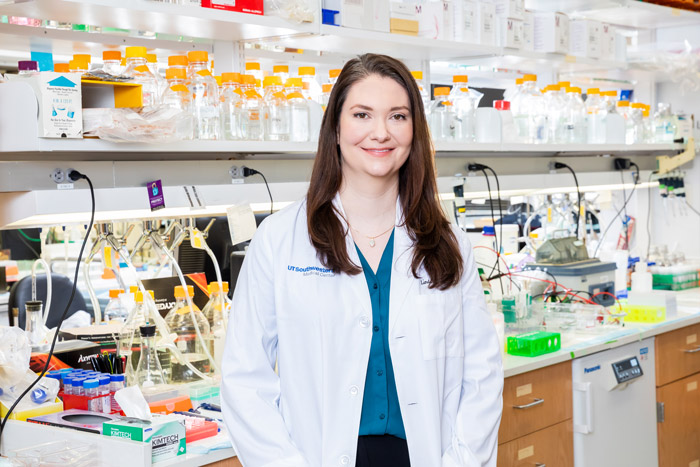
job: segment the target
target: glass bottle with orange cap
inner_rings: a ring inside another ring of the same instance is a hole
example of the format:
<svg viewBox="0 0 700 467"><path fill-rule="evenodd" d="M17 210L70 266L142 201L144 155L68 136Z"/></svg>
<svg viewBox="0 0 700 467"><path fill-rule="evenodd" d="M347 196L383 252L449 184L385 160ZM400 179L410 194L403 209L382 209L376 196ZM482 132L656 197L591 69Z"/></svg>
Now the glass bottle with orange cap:
<svg viewBox="0 0 700 467"><path fill-rule="evenodd" d="M644 104L636 102L630 104L629 118L630 122L630 130L627 136L626 144L639 144L645 141L643 113L645 108Z"/></svg>
<svg viewBox="0 0 700 467"><path fill-rule="evenodd" d="M605 119L607 112L599 88L589 88L586 93L587 97L585 102L587 115L587 142L590 144L605 144Z"/></svg>
<svg viewBox="0 0 700 467"><path fill-rule="evenodd" d="M327 107L329 102L330 96L332 90L333 84L329 83L326 83L322 85L321 105L324 112Z"/></svg>
<svg viewBox="0 0 700 467"><path fill-rule="evenodd" d="M261 67L261 63L252 61L250 62L246 62L245 67L245 74L253 76L255 80L262 82L264 76Z"/></svg>
<svg viewBox="0 0 700 467"><path fill-rule="evenodd" d="M192 309L188 303L187 297L194 298L194 289L192 285L188 285L186 290L181 286L176 286L174 292L176 303L172 310L164 317L170 331L176 334L175 344L186 361L202 373L209 373L212 369L204 348L210 343L203 342L198 338L195 323L199 330L199 334L205 339L210 339L210 328L207 320L197 306L192 302ZM201 380L188 366L176 361L172 361L172 382L184 382Z"/></svg>
<svg viewBox="0 0 700 467"><path fill-rule="evenodd" d="M289 66L287 65L273 65L273 76L276 76L280 78L282 83L284 84L289 77Z"/></svg>
<svg viewBox="0 0 700 467"><path fill-rule="evenodd" d="M230 308L230 303L226 296L229 290L228 282L222 282L221 286L217 280L208 284L208 290L210 298L202 311L210 326L211 338L210 350L215 360L220 364L223 353Z"/></svg>
<svg viewBox="0 0 700 467"><path fill-rule="evenodd" d="M262 97L258 92L255 85L255 79L253 75L246 74L243 77L242 89L243 93L243 98L241 101L241 132L244 140L255 141L261 141L264 139L262 114Z"/></svg>
<svg viewBox="0 0 700 467"><path fill-rule="evenodd" d="M221 123L219 109L219 96L218 85L208 68L208 53L204 51L189 51L188 56L189 64L187 80L188 86L193 99L192 109L195 122L195 138L205 140L217 140L221 138Z"/></svg>
<svg viewBox="0 0 700 467"><path fill-rule="evenodd" d="M582 144L586 142L586 110L585 105L580 95L581 91L579 87L568 86L566 89L564 130L564 143L571 144Z"/></svg>
<svg viewBox="0 0 700 467"><path fill-rule="evenodd" d="M310 99L316 102L320 102L321 87L316 78L316 72L314 67L306 66L298 68L298 75L302 80L302 93L305 98Z"/></svg>
<svg viewBox="0 0 700 467"><path fill-rule="evenodd" d="M183 114L178 120L178 128L175 129L176 133L183 139L190 140L194 138L194 117L192 113L192 97L186 85L186 74L184 69L180 68L168 68L166 71L166 77L168 85L163 94L162 99L162 105L174 109L180 110Z"/></svg>
<svg viewBox="0 0 700 467"><path fill-rule="evenodd" d="M263 123L264 127L263 132L265 140L270 141L287 141L289 138L289 107L281 78L277 76L269 76L264 78L263 83L264 90L263 101Z"/></svg>
<svg viewBox="0 0 700 467"><path fill-rule="evenodd" d="M301 78L289 78L285 84L290 112L290 117L289 121L290 127L290 141L297 142L302 142L309 141L310 133L310 114L309 103L302 93L302 82Z"/></svg>
<svg viewBox="0 0 700 467"><path fill-rule="evenodd" d="M122 57L120 50L108 50L102 52L103 62L102 71L111 75L116 76L120 76L123 70L121 64Z"/></svg>
<svg viewBox="0 0 700 467"><path fill-rule="evenodd" d="M455 132L455 115L452 103L449 99L450 87L438 87L434 89L435 100L431 104L429 113L430 119L430 127L432 135L434 141L453 141Z"/></svg>
<svg viewBox="0 0 700 467"><path fill-rule="evenodd" d="M429 114L429 110L431 102L430 101L430 97L429 93L426 88L423 84L423 71L410 71L417 84L421 97L423 104L425 114Z"/></svg>
<svg viewBox="0 0 700 467"><path fill-rule="evenodd" d="M133 82L142 85L142 100L143 107L150 107L159 104L159 95L158 84L155 77L148 68L146 59L147 53L146 47L126 47L126 68L123 74L133 78Z"/></svg>
<svg viewBox="0 0 700 467"><path fill-rule="evenodd" d="M330 69L329 72L329 80L328 82L332 85L336 83L339 75L341 71L341 69Z"/></svg>
<svg viewBox="0 0 700 467"><path fill-rule="evenodd" d="M162 96L166 89L169 87L167 79L159 72L158 66L157 55L152 53L148 53L146 59L147 57L147 65L149 69L156 79L158 86L159 96Z"/></svg>
<svg viewBox="0 0 700 467"><path fill-rule="evenodd" d="M243 139L242 132L242 107L241 102L244 98L240 86L241 77L239 73L226 72L222 74L221 112L223 135L226 140L239 140Z"/></svg>
<svg viewBox="0 0 700 467"><path fill-rule="evenodd" d="M476 110L483 94L475 90L470 90L467 85L468 79L468 75L455 75L453 78L453 87L450 93L449 99L453 105L455 122L454 139L458 141L470 142L475 141L475 122Z"/></svg>
<svg viewBox="0 0 700 467"><path fill-rule="evenodd" d="M110 289L109 294L110 300L104 309L103 316L104 321L108 323L112 322L125 323L128 317L129 311L123 304L119 296L125 291L122 289Z"/></svg>

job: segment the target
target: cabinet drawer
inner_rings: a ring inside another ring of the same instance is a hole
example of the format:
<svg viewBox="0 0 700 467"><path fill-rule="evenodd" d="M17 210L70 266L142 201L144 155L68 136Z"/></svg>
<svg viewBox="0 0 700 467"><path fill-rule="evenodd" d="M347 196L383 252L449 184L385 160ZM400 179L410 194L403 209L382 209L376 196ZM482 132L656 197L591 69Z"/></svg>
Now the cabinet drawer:
<svg viewBox="0 0 700 467"><path fill-rule="evenodd" d="M700 466L700 373L657 388L657 401L663 405L663 421L657 424L660 467L691 466Z"/></svg>
<svg viewBox="0 0 700 467"><path fill-rule="evenodd" d="M656 371L657 387L661 386L688 376L700 371L700 323L656 336Z"/></svg>
<svg viewBox="0 0 700 467"><path fill-rule="evenodd" d="M528 466L573 467L573 442L572 421L568 420L506 443L499 446L497 466L502 467Z"/></svg>
<svg viewBox="0 0 700 467"><path fill-rule="evenodd" d="M503 414L499 432L499 443L504 443L571 418L572 414L571 362L569 361L548 367L511 377L505 379L503 397Z"/></svg>

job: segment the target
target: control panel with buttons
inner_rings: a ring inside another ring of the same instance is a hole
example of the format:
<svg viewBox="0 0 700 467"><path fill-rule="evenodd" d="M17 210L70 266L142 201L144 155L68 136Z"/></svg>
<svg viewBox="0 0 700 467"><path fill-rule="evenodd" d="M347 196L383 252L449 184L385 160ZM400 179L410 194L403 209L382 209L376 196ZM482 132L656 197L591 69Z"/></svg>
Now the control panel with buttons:
<svg viewBox="0 0 700 467"><path fill-rule="evenodd" d="M642 369L636 356L611 364L618 384L626 383L643 375Z"/></svg>

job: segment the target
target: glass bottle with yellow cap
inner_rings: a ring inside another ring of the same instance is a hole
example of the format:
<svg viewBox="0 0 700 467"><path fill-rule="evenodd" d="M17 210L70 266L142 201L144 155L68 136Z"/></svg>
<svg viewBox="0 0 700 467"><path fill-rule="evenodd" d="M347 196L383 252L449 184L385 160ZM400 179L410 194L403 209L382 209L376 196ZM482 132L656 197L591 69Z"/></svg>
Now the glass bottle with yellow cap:
<svg viewBox="0 0 700 467"><path fill-rule="evenodd" d="M341 71L341 69L330 69L329 72L329 81L327 81L331 84L335 84Z"/></svg>
<svg viewBox="0 0 700 467"><path fill-rule="evenodd" d="M205 140L217 140L221 138L221 123L219 111L219 96L218 85L208 68L208 53L204 51L189 51L188 56L189 64L187 80L188 86L193 99L192 109L195 122L195 138Z"/></svg>
<svg viewBox="0 0 700 467"><path fill-rule="evenodd" d="M330 96L332 90L333 84L329 83L327 83L322 85L322 89L321 102L322 110L325 112L329 102Z"/></svg>
<svg viewBox="0 0 700 467"><path fill-rule="evenodd" d="M255 141L262 141L264 138L262 113L263 111L262 105L263 101L262 97L256 89L255 82L255 78L251 75L246 74L243 77L242 89L243 93L243 97L241 101L241 133L244 140Z"/></svg>
<svg viewBox="0 0 700 467"><path fill-rule="evenodd" d="M448 99L452 102L455 116L455 122L454 139L457 141L470 142L475 141L475 120L476 110L483 94L475 90L468 89L468 75L455 75L453 78L453 86Z"/></svg>
<svg viewBox="0 0 700 467"><path fill-rule="evenodd" d="M435 100L431 104L429 113L430 117L430 127L432 136L434 141L453 141L455 130L455 116L452 103L449 99L450 87L438 87L434 89Z"/></svg>
<svg viewBox="0 0 700 467"><path fill-rule="evenodd" d="M305 98L313 100L320 103L321 87L316 78L316 72L314 67L305 66L298 68L298 75L301 79L303 84L302 87L302 93Z"/></svg>
<svg viewBox="0 0 700 467"><path fill-rule="evenodd" d="M290 123L290 141L297 142L302 142L309 141L310 133L310 112L308 100L303 95L301 91L303 81L299 78L289 78L285 84L290 112L289 125Z"/></svg>
<svg viewBox="0 0 700 467"><path fill-rule="evenodd" d="M192 111L192 96L186 85L186 74L184 69L180 68L168 68L166 71L166 77L168 85L162 96L162 105L174 109L180 110L183 114L178 120L178 128L174 130L182 139L189 140L193 139L194 135L194 117Z"/></svg>
<svg viewBox="0 0 700 467"><path fill-rule="evenodd" d="M209 324L211 333L210 350L216 362L220 365L223 353L230 308L230 303L226 296L229 290L228 282L222 282L220 287L219 282L215 281L208 284L208 290L210 298L202 311Z"/></svg>
<svg viewBox="0 0 700 467"><path fill-rule="evenodd" d="M207 320L193 302L191 309L188 303L187 296L191 298L195 295L193 285L188 285L186 290L181 286L176 286L174 292L176 303L172 310L166 315L165 320L171 332L176 334L175 344L182 355L193 367L205 374L211 371L210 362L203 347L210 344L201 341L197 334L195 323L199 329L199 333L203 339L210 339L210 328ZM179 382L197 381L201 379L189 368L180 362L172 361L172 382Z"/></svg>
<svg viewBox="0 0 700 467"><path fill-rule="evenodd" d="M289 66L287 65L273 65L273 76L276 76L280 78L282 83L285 83L288 78L289 80Z"/></svg>
<svg viewBox="0 0 700 467"><path fill-rule="evenodd" d="M264 78L263 83L264 88L263 103L263 123L264 127L263 132L265 140L270 141L287 141L289 138L289 107L281 78L277 76L269 76Z"/></svg>
<svg viewBox="0 0 700 467"><path fill-rule="evenodd" d="M419 90L423 104L425 114L427 115L429 113L430 103L431 105L430 99L430 95L423 84L423 71L410 71L415 80Z"/></svg>
<svg viewBox="0 0 700 467"><path fill-rule="evenodd" d="M250 62L246 62L245 67L245 71L246 75L252 75L255 80L261 81L264 77L261 67L261 63L252 61Z"/></svg>
<svg viewBox="0 0 700 467"><path fill-rule="evenodd" d="M123 305L120 295L125 291L122 289L111 289L109 292L110 301L106 306L103 313L103 318L105 322L110 323L110 322L125 323L128 317L129 312L128 308Z"/></svg>
<svg viewBox="0 0 700 467"><path fill-rule="evenodd" d="M516 139L521 142L525 142L527 139L527 119L517 118L522 115L522 103L524 95L523 87L524 79L518 77L515 81L515 86L512 92L504 97L511 102L511 112L513 115L517 135Z"/></svg>
<svg viewBox="0 0 700 467"><path fill-rule="evenodd" d="M581 91L579 87L572 87L570 86L566 88L565 108L564 131L564 135L563 142L569 144L582 144L586 142L586 112L585 105L580 95Z"/></svg>
<svg viewBox="0 0 700 467"><path fill-rule="evenodd" d="M146 47L126 47L126 68L123 74L133 78L133 82L142 85L142 95L143 107L150 107L159 104L159 95L158 84L155 77L148 68L146 59L147 53Z"/></svg>
<svg viewBox="0 0 700 467"><path fill-rule="evenodd" d="M241 102L243 99L243 94L240 88L241 80L239 73L233 73L227 72L222 74L221 116L222 120L223 134L224 138L228 140L242 140L242 107Z"/></svg>

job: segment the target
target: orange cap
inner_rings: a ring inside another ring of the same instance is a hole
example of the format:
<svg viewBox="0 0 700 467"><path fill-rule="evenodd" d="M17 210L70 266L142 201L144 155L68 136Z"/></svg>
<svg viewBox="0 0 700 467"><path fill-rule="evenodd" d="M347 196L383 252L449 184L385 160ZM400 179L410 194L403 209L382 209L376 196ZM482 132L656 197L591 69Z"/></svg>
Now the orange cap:
<svg viewBox="0 0 700 467"><path fill-rule="evenodd" d="M621 100L617 102L617 106L620 107L629 107L629 101L625 100Z"/></svg>
<svg viewBox="0 0 700 467"><path fill-rule="evenodd" d="M126 58L138 57L145 58L146 58L147 54L147 48L145 47L133 46L126 48L126 54L125 52Z"/></svg>
<svg viewBox="0 0 700 467"><path fill-rule="evenodd" d="M561 87L567 88L570 87L570 81L559 81L557 84Z"/></svg>
<svg viewBox="0 0 700 467"><path fill-rule="evenodd" d="M208 62L208 52L204 51L190 51L187 55L189 62Z"/></svg>
<svg viewBox="0 0 700 467"><path fill-rule="evenodd" d="M186 77L186 72L184 69L180 68L167 68L166 71L165 75L167 80L176 79L183 79L183 81Z"/></svg>
<svg viewBox="0 0 700 467"><path fill-rule="evenodd" d="M288 87L302 87L302 79L300 78L290 78L286 81L285 86Z"/></svg>
<svg viewBox="0 0 700 467"><path fill-rule="evenodd" d="M177 55L173 56L169 56L168 59L168 66L187 66L189 62L187 56L181 55Z"/></svg>
<svg viewBox="0 0 700 467"><path fill-rule="evenodd" d="M613 91L605 91L600 93L604 96L611 97L616 97L617 95L617 91L611 90Z"/></svg>
<svg viewBox="0 0 700 467"><path fill-rule="evenodd" d="M91 55L87 54L74 54L73 57L74 60L78 60L83 61L89 64L91 63Z"/></svg>
<svg viewBox="0 0 700 467"><path fill-rule="evenodd" d="M282 86L282 81L281 77L277 76L268 76L263 78L263 87L276 86Z"/></svg>
<svg viewBox="0 0 700 467"><path fill-rule="evenodd" d="M333 85L329 83L322 85L322 90L324 93L328 93L331 92Z"/></svg>
<svg viewBox="0 0 700 467"><path fill-rule="evenodd" d="M134 296L135 302L138 303L142 303L143 301L143 293L140 291L135 291ZM154 294L153 290L147 290L147 292L151 297L151 299L154 299Z"/></svg>
<svg viewBox="0 0 700 467"><path fill-rule="evenodd" d="M157 63L157 55L155 54L147 54L146 56L147 62L152 63Z"/></svg>
<svg viewBox="0 0 700 467"><path fill-rule="evenodd" d="M129 287L129 292L132 293L132 294L137 292L138 290L138 286L133 286L133 285Z"/></svg>
<svg viewBox="0 0 700 467"><path fill-rule="evenodd" d="M417 80L422 80L423 78L423 72L421 71L411 71L412 76Z"/></svg>
<svg viewBox="0 0 700 467"><path fill-rule="evenodd" d="M287 73L289 72L289 68L288 65L274 65L273 68L273 73Z"/></svg>
<svg viewBox="0 0 700 467"><path fill-rule="evenodd" d="M225 72L227 73L222 73L222 78L224 83L229 82L236 83L240 83L241 79L239 73L233 72Z"/></svg>
<svg viewBox="0 0 700 467"><path fill-rule="evenodd" d="M245 67L246 71L259 70L261 70L261 66L259 62L247 62L245 65Z"/></svg>
<svg viewBox="0 0 700 467"><path fill-rule="evenodd" d="M570 86L566 88L566 92L569 93L576 93L580 94L581 92L581 91L580 87L572 87Z"/></svg>
<svg viewBox="0 0 700 467"><path fill-rule="evenodd" d="M85 62L81 60L70 60L69 63L69 69L72 70L87 70L88 68L88 63Z"/></svg>
<svg viewBox="0 0 700 467"><path fill-rule="evenodd" d="M468 83L468 76L466 75L454 75L453 78L453 83Z"/></svg>
<svg viewBox="0 0 700 467"><path fill-rule="evenodd" d="M54 66L54 72L65 73L70 72L70 68L68 63L55 63Z"/></svg>
<svg viewBox="0 0 700 467"><path fill-rule="evenodd" d="M174 287L174 295L176 299L179 298L184 298L186 297L185 292L182 286L180 285ZM187 285L187 296L192 297L194 296L194 289L192 285Z"/></svg>
<svg viewBox="0 0 700 467"><path fill-rule="evenodd" d="M642 110L646 109L646 108L645 104L636 102L635 103L631 103L631 108L638 109L642 109Z"/></svg>
<svg viewBox="0 0 700 467"><path fill-rule="evenodd" d="M437 96L445 96L449 95L450 91L450 88L448 87L436 87L434 90L434 95Z"/></svg>
<svg viewBox="0 0 700 467"><path fill-rule="evenodd" d="M532 82L537 81L537 75L533 74L524 74L522 78L524 82L528 82L528 81Z"/></svg>
<svg viewBox="0 0 700 467"><path fill-rule="evenodd" d="M516 78L515 83L516 81L516 85L522 85L524 83L524 79L522 78Z"/></svg>
<svg viewBox="0 0 700 467"><path fill-rule="evenodd" d="M588 88L587 91L587 95L600 95L600 91L599 88Z"/></svg>
<svg viewBox="0 0 700 467"><path fill-rule="evenodd" d="M310 67L307 66L303 67L299 67L298 70L298 75L301 76L315 76L315 67Z"/></svg>
<svg viewBox="0 0 700 467"><path fill-rule="evenodd" d="M252 75L246 74L242 76L242 83L246 85L255 85L255 77Z"/></svg>
<svg viewBox="0 0 700 467"><path fill-rule="evenodd" d="M545 92L554 91L560 91L560 86L555 84L549 84L551 85L547 85L544 89Z"/></svg>
<svg viewBox="0 0 700 467"><path fill-rule="evenodd" d="M214 76L214 77L216 81L218 86L220 86L224 83L223 82L222 76L218 75Z"/></svg>
<svg viewBox="0 0 700 467"><path fill-rule="evenodd" d="M109 292L109 297L112 298L116 298L122 293L124 293L124 290L122 289L110 289Z"/></svg>
<svg viewBox="0 0 700 467"><path fill-rule="evenodd" d="M337 78L339 75L341 71L341 69L332 69L330 70L329 71L329 78Z"/></svg>
<svg viewBox="0 0 700 467"><path fill-rule="evenodd" d="M208 286L208 290L209 294L222 291L217 280L214 282L210 282ZM223 292L227 294L229 290L229 286L228 282L226 282L222 281Z"/></svg>
<svg viewBox="0 0 700 467"><path fill-rule="evenodd" d="M103 61L106 60L113 60L120 61L122 57L121 56L121 52L117 50L111 50L107 51L103 51L102 55L103 59Z"/></svg>

